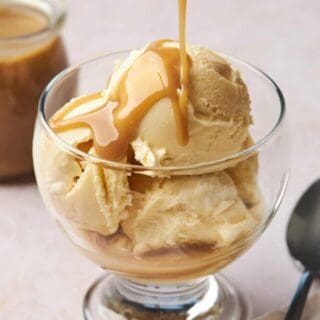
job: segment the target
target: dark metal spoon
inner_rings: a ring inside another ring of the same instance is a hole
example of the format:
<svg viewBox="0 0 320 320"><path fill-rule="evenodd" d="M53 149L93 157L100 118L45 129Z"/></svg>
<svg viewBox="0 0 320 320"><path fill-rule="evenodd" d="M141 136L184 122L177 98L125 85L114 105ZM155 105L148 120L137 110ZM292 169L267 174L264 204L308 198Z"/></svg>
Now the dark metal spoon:
<svg viewBox="0 0 320 320"><path fill-rule="evenodd" d="M308 188L299 200L294 209L287 228L287 243L289 251L293 258L302 264L304 268L304 272L301 279L286 316L284 320L299 320L301 317L306 299L313 280L317 276L320 274L320 180L318 180Z"/></svg>

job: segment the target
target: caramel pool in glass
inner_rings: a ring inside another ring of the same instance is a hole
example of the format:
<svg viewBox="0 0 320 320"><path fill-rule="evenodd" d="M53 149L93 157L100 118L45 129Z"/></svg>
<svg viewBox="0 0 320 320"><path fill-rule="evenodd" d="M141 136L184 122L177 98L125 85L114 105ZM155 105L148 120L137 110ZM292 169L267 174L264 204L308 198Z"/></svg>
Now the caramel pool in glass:
<svg viewBox="0 0 320 320"><path fill-rule="evenodd" d="M32 170L32 159L31 150L33 127L36 114L38 100L42 91L51 78L67 66L67 59L62 41L55 31L51 30L54 24L49 17L35 8L21 5L14 5L0 4L0 179L6 179L29 174Z"/></svg>

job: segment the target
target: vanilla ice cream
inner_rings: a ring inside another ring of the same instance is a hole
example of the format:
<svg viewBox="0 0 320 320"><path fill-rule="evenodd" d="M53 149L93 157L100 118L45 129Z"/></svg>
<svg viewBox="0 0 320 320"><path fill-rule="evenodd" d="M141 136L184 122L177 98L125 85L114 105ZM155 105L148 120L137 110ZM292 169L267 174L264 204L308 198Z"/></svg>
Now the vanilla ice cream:
<svg viewBox="0 0 320 320"><path fill-rule="evenodd" d="M223 158L240 151L248 135L248 128L252 121L250 113L250 100L246 86L243 82L238 71L234 71L225 59L206 49L197 47L189 47L189 53L193 63L190 72L190 89L188 110L189 142L186 146L179 145L175 134L176 130L174 116L169 99L163 99L157 102L144 117L138 129L136 137L132 142L133 149L137 160L146 166L165 165L186 165L215 160Z"/></svg>
<svg viewBox="0 0 320 320"><path fill-rule="evenodd" d="M43 133L39 139L35 154L35 164L37 168L37 179L45 199L51 203L58 219L83 232L89 231L86 241L100 236L104 240L99 240L94 247L105 253L112 247L112 239L125 239L126 247L135 257L142 257L146 254L189 246L195 248L203 245L218 249L226 248L251 235L261 220L261 213L257 209L262 203L257 180L258 162L256 155L237 163L233 162L224 170L180 176L158 176L156 171L134 173L124 170L118 170L99 165L73 157ZM251 122L249 94L239 72L233 69L225 59L207 49L192 46L187 49L191 63L189 83L188 120L189 142L185 145L181 145L176 136L176 127L175 116L169 98L164 97L155 102L142 118L135 130L130 132L130 153L121 162L151 167L183 166L216 160L232 155L252 145L249 129ZM87 114L96 109L107 100L117 95L116 89L130 69L147 49L147 47L131 53L128 59L117 65L106 89L102 91L101 96L79 104L77 108L68 109L75 102L81 102L82 97L75 98L53 116L53 120L58 116L64 120ZM58 133L59 137L72 146L91 154L96 155L93 132L85 126L78 126ZM177 47L178 43L170 42L166 46ZM137 83L138 88L146 83Z"/></svg>
<svg viewBox="0 0 320 320"><path fill-rule="evenodd" d="M234 184L229 175L223 171L201 176L193 176L173 177L169 179L155 179L145 192L143 199L136 199L137 203L131 210L127 219L122 222L123 231L133 240L135 254L140 254L152 250L174 247L187 244L211 244L221 247L229 245L242 236L250 232L256 225L257 221L248 211L240 197Z"/></svg>

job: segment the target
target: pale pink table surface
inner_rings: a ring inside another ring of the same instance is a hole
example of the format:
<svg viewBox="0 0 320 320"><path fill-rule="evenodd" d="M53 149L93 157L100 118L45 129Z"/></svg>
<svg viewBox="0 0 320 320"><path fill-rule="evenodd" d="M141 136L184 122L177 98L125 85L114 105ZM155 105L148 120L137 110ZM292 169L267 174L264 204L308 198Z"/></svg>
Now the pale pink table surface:
<svg viewBox="0 0 320 320"><path fill-rule="evenodd" d="M259 66L273 77L282 89L286 97L291 130L292 152L291 161L292 175L286 198L278 214L269 228L253 248L224 272L243 290L247 292L253 301L255 316L288 303L297 284L299 273L293 266L287 254L284 238L285 228L289 213L300 194L320 173L320 2L316 0L303 1L295 0L270 1L230 0L221 1L205 0L189 0L188 38L190 43L207 45L219 51L223 51ZM44 207L34 183L0 185L0 320L42 320L81 319L81 303L86 288L101 272L97 267L77 253L64 237ZM177 18L176 1L172 0L85 0L69 0L70 12L68 22L64 30L64 36L72 64L109 51L142 46L148 41L158 38L177 37Z"/></svg>

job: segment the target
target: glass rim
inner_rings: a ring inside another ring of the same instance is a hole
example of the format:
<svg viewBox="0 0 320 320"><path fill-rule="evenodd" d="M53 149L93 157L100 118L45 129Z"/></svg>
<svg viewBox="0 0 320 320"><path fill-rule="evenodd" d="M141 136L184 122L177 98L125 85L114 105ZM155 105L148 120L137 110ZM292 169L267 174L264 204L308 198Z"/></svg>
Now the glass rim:
<svg viewBox="0 0 320 320"><path fill-rule="evenodd" d="M95 57L79 63L64 70L55 76L48 84L40 96L38 107L38 118L42 127L48 135L51 138L67 153L90 163L102 165L114 169L159 172L167 173L174 172L183 172L193 170L200 171L207 168L220 167L225 163L239 159L246 158L253 154L258 152L265 144L275 136L281 127L284 121L286 112L286 105L284 96L281 90L274 80L266 73L257 67L251 64L234 57L225 54L217 51L215 52L224 57L229 62L233 61L242 65L259 75L271 85L279 100L280 112L279 116L270 130L260 139L250 147L225 157L215 160L202 162L181 166L147 166L120 162L108 160L82 151L63 140L50 126L45 114L46 99L53 88L69 74L78 70L83 66L89 63L103 59L109 56L127 53L131 53L132 49L128 50L123 50L112 52Z"/></svg>
<svg viewBox="0 0 320 320"><path fill-rule="evenodd" d="M23 35L8 37L0 37L0 45L11 44L16 42L29 43L40 41L46 39L51 35L57 33L63 26L67 16L67 9L65 4L61 1L54 1L54 4L52 1L48 1L45 3L51 7L56 16L53 20L50 20L50 16L45 10L45 9L33 2L19 1L21 0L15 1L5 0L1 5L7 5L11 6L20 5L33 8L38 11L46 15L49 19L49 23L47 27L39 31L28 33ZM43 0L39 1L43 3Z"/></svg>

